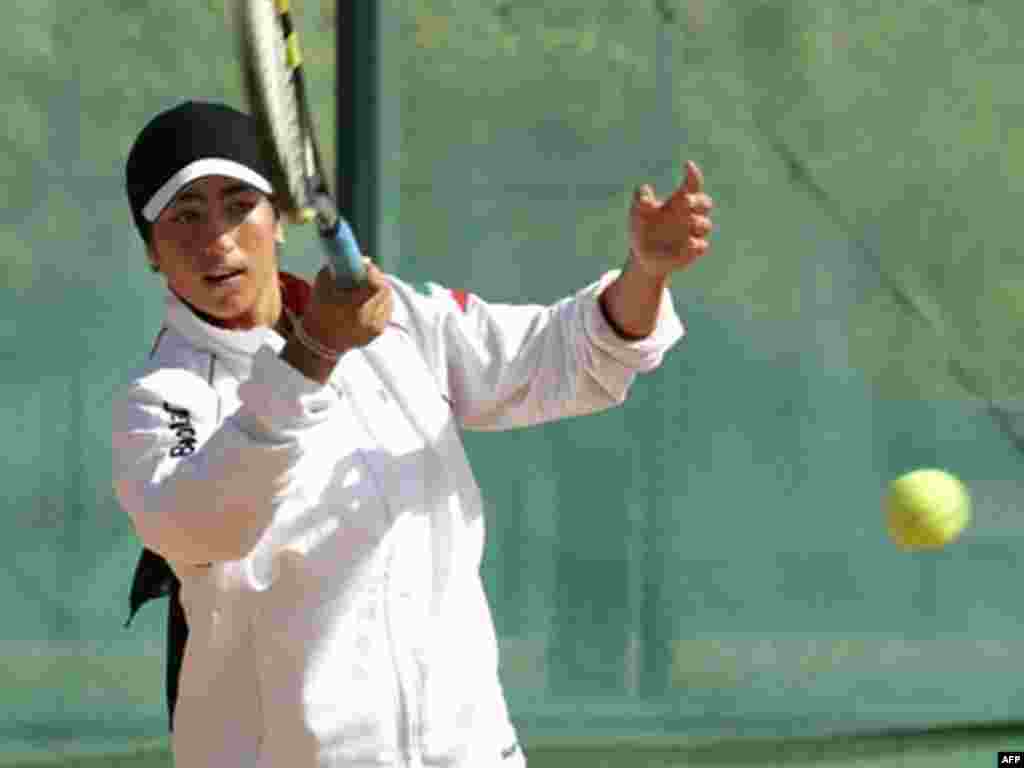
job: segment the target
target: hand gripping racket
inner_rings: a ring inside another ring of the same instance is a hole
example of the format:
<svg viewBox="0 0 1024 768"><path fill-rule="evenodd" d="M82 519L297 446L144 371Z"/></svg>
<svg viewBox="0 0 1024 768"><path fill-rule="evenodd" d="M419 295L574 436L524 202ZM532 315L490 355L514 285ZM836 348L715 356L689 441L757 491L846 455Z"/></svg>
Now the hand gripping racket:
<svg viewBox="0 0 1024 768"><path fill-rule="evenodd" d="M326 253L328 265L340 286L353 286L365 283L366 273L363 258L350 226L339 213L324 172L305 85L302 57L289 9L289 0L237 0L237 5L244 89L250 112L260 123L273 173L272 183L280 211L291 223L308 223L315 218Z"/></svg>

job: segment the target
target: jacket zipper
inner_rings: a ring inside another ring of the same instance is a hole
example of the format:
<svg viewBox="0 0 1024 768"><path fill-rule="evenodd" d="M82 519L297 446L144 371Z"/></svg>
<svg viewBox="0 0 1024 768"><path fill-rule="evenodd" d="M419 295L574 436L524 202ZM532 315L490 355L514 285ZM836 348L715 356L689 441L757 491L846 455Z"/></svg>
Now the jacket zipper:
<svg viewBox="0 0 1024 768"><path fill-rule="evenodd" d="M397 683L396 690L396 708L400 725L399 736L399 746L405 765L409 768L421 768L422 764L419 754L419 746L417 736L416 698L413 692L415 688L415 675L411 672L407 648L401 645L399 638L404 637L406 633L396 630L396 609L398 613L397 621L404 624L405 616L402 608L405 597L395 593L392 579L394 564L394 547L389 555L385 587L384 591L389 641Z"/></svg>

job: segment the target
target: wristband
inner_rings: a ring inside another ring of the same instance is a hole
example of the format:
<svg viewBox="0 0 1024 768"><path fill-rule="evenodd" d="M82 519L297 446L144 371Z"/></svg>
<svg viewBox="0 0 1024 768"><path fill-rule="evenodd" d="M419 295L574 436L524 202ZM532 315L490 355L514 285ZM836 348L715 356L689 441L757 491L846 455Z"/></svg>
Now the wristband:
<svg viewBox="0 0 1024 768"><path fill-rule="evenodd" d="M598 303L600 311L607 325L612 329L613 333L623 341L632 342L636 342L648 338L647 336L631 334L625 331L616 321L608 309L605 301L604 292L602 291L598 298Z"/></svg>
<svg viewBox="0 0 1024 768"><path fill-rule="evenodd" d="M304 347L321 359L331 362L336 362L341 358L341 353L323 344L310 336L302 324L301 320L290 312L287 313L291 322L293 335L300 343Z"/></svg>

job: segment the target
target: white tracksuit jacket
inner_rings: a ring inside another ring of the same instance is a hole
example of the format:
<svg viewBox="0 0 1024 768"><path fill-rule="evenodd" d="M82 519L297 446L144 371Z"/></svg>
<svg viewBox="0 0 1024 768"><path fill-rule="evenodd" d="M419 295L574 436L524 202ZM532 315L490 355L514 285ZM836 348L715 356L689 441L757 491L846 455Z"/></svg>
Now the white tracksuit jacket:
<svg viewBox="0 0 1024 768"><path fill-rule="evenodd" d="M640 342L625 342L607 325L596 299L615 273L550 307L496 305L431 284L424 294L391 277L396 303L391 326L367 347L343 356L327 386L321 386L278 359L285 340L270 328L231 332L206 324L172 295L152 357L113 404L114 487L143 544L166 558L178 577L189 631L181 673L173 739L176 768L347 768L437 766L452 768L512 768L525 765L499 683L496 637L479 573L485 533L481 499L459 438L459 428L490 430L518 427L603 409L622 402L636 373L653 369L684 331L665 292L655 333Z"/></svg>

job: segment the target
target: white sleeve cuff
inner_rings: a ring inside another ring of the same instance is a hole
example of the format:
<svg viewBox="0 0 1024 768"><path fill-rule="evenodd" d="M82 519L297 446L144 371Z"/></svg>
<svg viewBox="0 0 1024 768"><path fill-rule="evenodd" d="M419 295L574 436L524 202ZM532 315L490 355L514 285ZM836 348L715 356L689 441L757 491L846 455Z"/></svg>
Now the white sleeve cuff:
<svg viewBox="0 0 1024 768"><path fill-rule="evenodd" d="M310 379L286 362L269 345L264 345L255 354L250 378L240 385L238 392L242 404L237 416L242 426L249 432L262 432L271 437L283 437L288 433L324 422L338 401L338 395L333 388Z"/></svg>
<svg viewBox="0 0 1024 768"><path fill-rule="evenodd" d="M658 311L656 326L653 332L645 338L637 340L625 340L609 325L599 304L599 297L606 287L618 277L620 270L614 270L606 273L597 281L581 291L578 295L582 302L584 328L587 337L592 344L625 366L637 372L647 372L659 366L665 353L685 335L685 329L675 310L671 294L667 289L663 291Z"/></svg>

